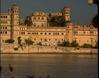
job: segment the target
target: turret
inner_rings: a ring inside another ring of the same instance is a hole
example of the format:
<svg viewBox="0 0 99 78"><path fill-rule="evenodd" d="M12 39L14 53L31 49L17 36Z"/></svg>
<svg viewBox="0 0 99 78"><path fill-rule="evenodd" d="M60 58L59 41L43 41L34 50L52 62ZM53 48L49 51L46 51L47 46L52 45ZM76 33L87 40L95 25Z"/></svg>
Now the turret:
<svg viewBox="0 0 99 78"><path fill-rule="evenodd" d="M66 41L69 41L71 43L73 40L73 35L74 37L73 31L73 27L74 27L73 23L69 22L67 22L66 25Z"/></svg>
<svg viewBox="0 0 99 78"><path fill-rule="evenodd" d="M70 8L66 6L65 6L62 11L62 14L66 22L69 21L71 21L70 10Z"/></svg>
<svg viewBox="0 0 99 78"><path fill-rule="evenodd" d="M17 28L19 25L19 18L20 20L19 15L19 6L15 4L13 4L8 10L9 15L10 13L11 21L11 36L10 34L11 39L13 39L15 34L14 33L15 30L17 30Z"/></svg>
<svg viewBox="0 0 99 78"><path fill-rule="evenodd" d="M14 4L8 9L8 13L11 15L11 19L14 25L19 25L19 12L20 14L19 10L19 6L15 4Z"/></svg>

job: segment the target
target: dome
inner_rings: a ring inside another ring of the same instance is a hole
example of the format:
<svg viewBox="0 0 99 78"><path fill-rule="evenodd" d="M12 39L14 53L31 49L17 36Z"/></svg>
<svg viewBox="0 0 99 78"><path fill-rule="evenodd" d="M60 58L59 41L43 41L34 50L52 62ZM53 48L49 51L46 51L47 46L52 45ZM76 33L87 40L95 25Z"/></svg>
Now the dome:
<svg viewBox="0 0 99 78"><path fill-rule="evenodd" d="M67 6L64 6L63 10L69 10L71 9Z"/></svg>
<svg viewBox="0 0 99 78"><path fill-rule="evenodd" d="M66 25L72 26L74 24L71 22L67 22Z"/></svg>
<svg viewBox="0 0 99 78"><path fill-rule="evenodd" d="M18 10L19 6L16 4L12 4L11 8L12 7L13 8L17 8Z"/></svg>
<svg viewBox="0 0 99 78"><path fill-rule="evenodd" d="M32 13L32 15L38 16L42 16L46 15L46 13L42 11L40 11L36 12L38 11Z"/></svg>

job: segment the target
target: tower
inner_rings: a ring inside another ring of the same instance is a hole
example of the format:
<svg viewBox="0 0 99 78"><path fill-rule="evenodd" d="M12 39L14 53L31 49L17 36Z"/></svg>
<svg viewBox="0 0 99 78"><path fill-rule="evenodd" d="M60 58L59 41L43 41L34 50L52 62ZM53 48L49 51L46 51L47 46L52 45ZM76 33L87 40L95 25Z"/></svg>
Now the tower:
<svg viewBox="0 0 99 78"><path fill-rule="evenodd" d="M71 21L70 10L70 8L66 6L65 6L62 11L62 14L66 22L69 21Z"/></svg>
<svg viewBox="0 0 99 78"><path fill-rule="evenodd" d="M11 19L11 23L10 21L11 25L11 31L10 38L13 39L14 39L15 32L14 32L17 28L19 25L19 7L15 4L13 4L8 10L8 14L9 12Z"/></svg>
<svg viewBox="0 0 99 78"><path fill-rule="evenodd" d="M70 42L71 43L74 39L74 35L73 30L74 32L74 27L73 23L69 22L67 22L66 25L66 41Z"/></svg>

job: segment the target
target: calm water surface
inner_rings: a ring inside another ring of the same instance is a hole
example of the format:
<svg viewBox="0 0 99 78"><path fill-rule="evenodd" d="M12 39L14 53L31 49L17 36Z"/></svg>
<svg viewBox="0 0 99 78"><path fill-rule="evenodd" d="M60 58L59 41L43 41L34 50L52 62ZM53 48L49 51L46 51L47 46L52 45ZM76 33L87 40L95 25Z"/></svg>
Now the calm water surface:
<svg viewBox="0 0 99 78"><path fill-rule="evenodd" d="M48 54L24 54L26 55L18 54L5 54L1 55L1 57L2 73L1 78L11 78L12 74L13 76L14 74L15 78L26 78L26 75L32 75L35 77L33 78L38 78L40 75L42 78L46 78L47 75L50 75L50 78L98 78L98 60L97 55L66 55L52 54L54 55ZM14 69L13 73L10 72L8 68L8 65L11 64L13 65Z"/></svg>

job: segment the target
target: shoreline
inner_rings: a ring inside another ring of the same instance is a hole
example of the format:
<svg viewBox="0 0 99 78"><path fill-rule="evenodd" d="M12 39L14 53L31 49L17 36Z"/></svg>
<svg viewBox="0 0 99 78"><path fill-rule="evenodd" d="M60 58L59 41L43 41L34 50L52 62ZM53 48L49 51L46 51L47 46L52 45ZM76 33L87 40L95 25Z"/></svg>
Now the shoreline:
<svg viewBox="0 0 99 78"><path fill-rule="evenodd" d="M14 50L14 49L11 45L10 47L8 46L6 47L2 47L0 54L91 54L89 55L94 54L98 54L98 49L90 48L82 48L68 47L58 47L44 46L33 46L22 48L18 48L18 50Z"/></svg>
<svg viewBox="0 0 99 78"><path fill-rule="evenodd" d="M0 53L1 54L58 54L56 55L63 54L69 54L67 55L71 54L84 55L98 55L98 53L88 53L84 52L80 53L81 52L78 53L71 52L69 53L70 52L66 53L62 52L64 53L60 52L45 52L47 53L43 52L35 52L31 53Z"/></svg>

